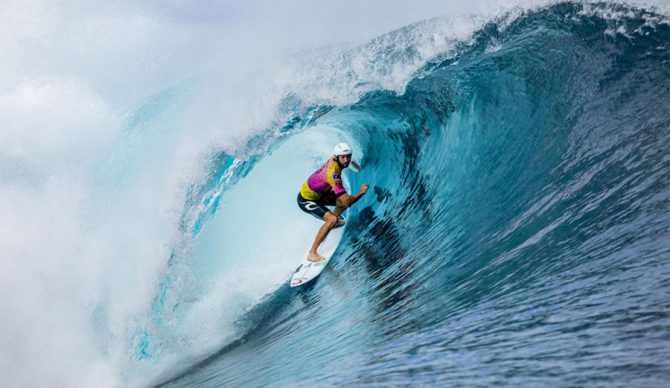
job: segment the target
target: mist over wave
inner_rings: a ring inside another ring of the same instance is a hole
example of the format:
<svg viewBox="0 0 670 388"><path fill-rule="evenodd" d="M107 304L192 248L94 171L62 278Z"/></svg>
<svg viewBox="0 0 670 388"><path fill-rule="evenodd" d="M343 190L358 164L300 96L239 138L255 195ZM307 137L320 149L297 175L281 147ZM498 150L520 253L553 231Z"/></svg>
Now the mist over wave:
<svg viewBox="0 0 670 388"><path fill-rule="evenodd" d="M8 384L139 385L168 381L173 385L354 384L628 383L657 385L668 378L667 352L670 209L668 71L668 19L663 12L615 4L565 3L503 12L483 2L456 10L478 12L478 17L427 18L447 11L426 5L397 18L406 6L361 10L353 19L379 13L393 16L376 27L351 28L339 41L317 26L352 12L331 5L302 19L313 31L300 39L300 28L272 37L274 29L292 17L286 9L269 19L249 17L252 8L154 8L138 12L130 3L98 12L68 4L59 9L79 15L70 31L59 16L38 2L3 25L16 27L22 19L49 22L18 35L39 43L24 49L11 39L0 44L19 59L2 68L2 81L12 80L0 95L0 114L7 125L0 142L1 286L2 315L0 376ZM315 284L294 291L285 282L320 225L296 209L294 195L305 178L341 139L353 143L364 170L344 175L351 192L364 182L372 183L370 193L347 214L349 221L331 265ZM84 40L76 31L98 32L103 43ZM130 26L136 43L126 44L117 36ZM54 61L49 67L35 58L44 48ZM103 67L109 77L96 76Z"/></svg>

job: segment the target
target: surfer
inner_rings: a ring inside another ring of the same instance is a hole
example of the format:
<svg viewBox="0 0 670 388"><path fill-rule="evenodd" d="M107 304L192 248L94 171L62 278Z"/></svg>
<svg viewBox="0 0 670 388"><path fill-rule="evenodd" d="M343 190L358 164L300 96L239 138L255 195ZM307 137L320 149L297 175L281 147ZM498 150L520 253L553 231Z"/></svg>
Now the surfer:
<svg viewBox="0 0 670 388"><path fill-rule="evenodd" d="M298 205L300 209L325 222L319 230L308 254L308 260L315 262L321 261L325 258L317 253L317 249L332 229L343 226L346 222L341 213L360 199L368 191L368 184L362 184L357 195L348 195L342 184L341 172L351 164L358 169L357 163L351 161L352 149L347 143L339 143L335 147L333 156L318 170L313 173L302 186L297 198ZM325 206L335 206L335 210L331 211Z"/></svg>

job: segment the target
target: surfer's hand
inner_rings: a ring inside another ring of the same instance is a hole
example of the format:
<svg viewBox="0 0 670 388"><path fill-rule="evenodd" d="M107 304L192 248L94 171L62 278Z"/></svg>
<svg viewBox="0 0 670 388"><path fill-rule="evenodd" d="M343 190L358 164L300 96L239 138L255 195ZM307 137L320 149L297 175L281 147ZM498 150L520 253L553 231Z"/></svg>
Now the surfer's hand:
<svg viewBox="0 0 670 388"><path fill-rule="evenodd" d="M368 188L368 184L362 184L360 188L360 192L361 194L365 194L367 192Z"/></svg>

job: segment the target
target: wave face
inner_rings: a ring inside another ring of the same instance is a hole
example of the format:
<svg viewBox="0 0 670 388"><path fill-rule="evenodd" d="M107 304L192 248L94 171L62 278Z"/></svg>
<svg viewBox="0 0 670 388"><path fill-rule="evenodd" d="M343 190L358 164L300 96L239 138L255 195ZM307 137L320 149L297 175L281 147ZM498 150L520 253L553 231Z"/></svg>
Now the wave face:
<svg viewBox="0 0 670 388"><path fill-rule="evenodd" d="M381 90L366 93L356 104L339 107L323 107L303 129L269 141L245 167L232 168L223 156L213 163L213 170L252 177L264 159L270 159L276 174L281 155L300 158L291 142L308 135L315 139L327 138L323 128L340 128L338 136L354 143L364 169L345 175L351 192L367 181L371 191L347 213L349 221L329 268L310 286L290 290L285 284L239 316L234 325L242 335L235 341L167 383L171 386L223 386L367 384L536 385L564 384L571 385L610 384L661 386L670 376L668 331L670 327L670 116L670 24L661 15L622 6L563 3L497 23L488 23L448 58L428 64L411 80L402 94ZM283 225L308 217L295 210ZM309 224L304 241L310 241L319 224Z"/></svg>

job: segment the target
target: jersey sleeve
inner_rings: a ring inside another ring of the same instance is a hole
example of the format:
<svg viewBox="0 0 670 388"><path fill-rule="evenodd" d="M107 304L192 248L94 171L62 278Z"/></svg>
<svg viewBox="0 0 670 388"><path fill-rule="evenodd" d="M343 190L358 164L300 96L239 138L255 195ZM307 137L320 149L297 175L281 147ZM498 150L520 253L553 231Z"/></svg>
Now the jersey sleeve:
<svg viewBox="0 0 670 388"><path fill-rule="evenodd" d="M333 164L330 165L328 169L326 178L328 183L331 187L334 193L338 196L342 194L347 193L342 183L341 175L341 171Z"/></svg>

